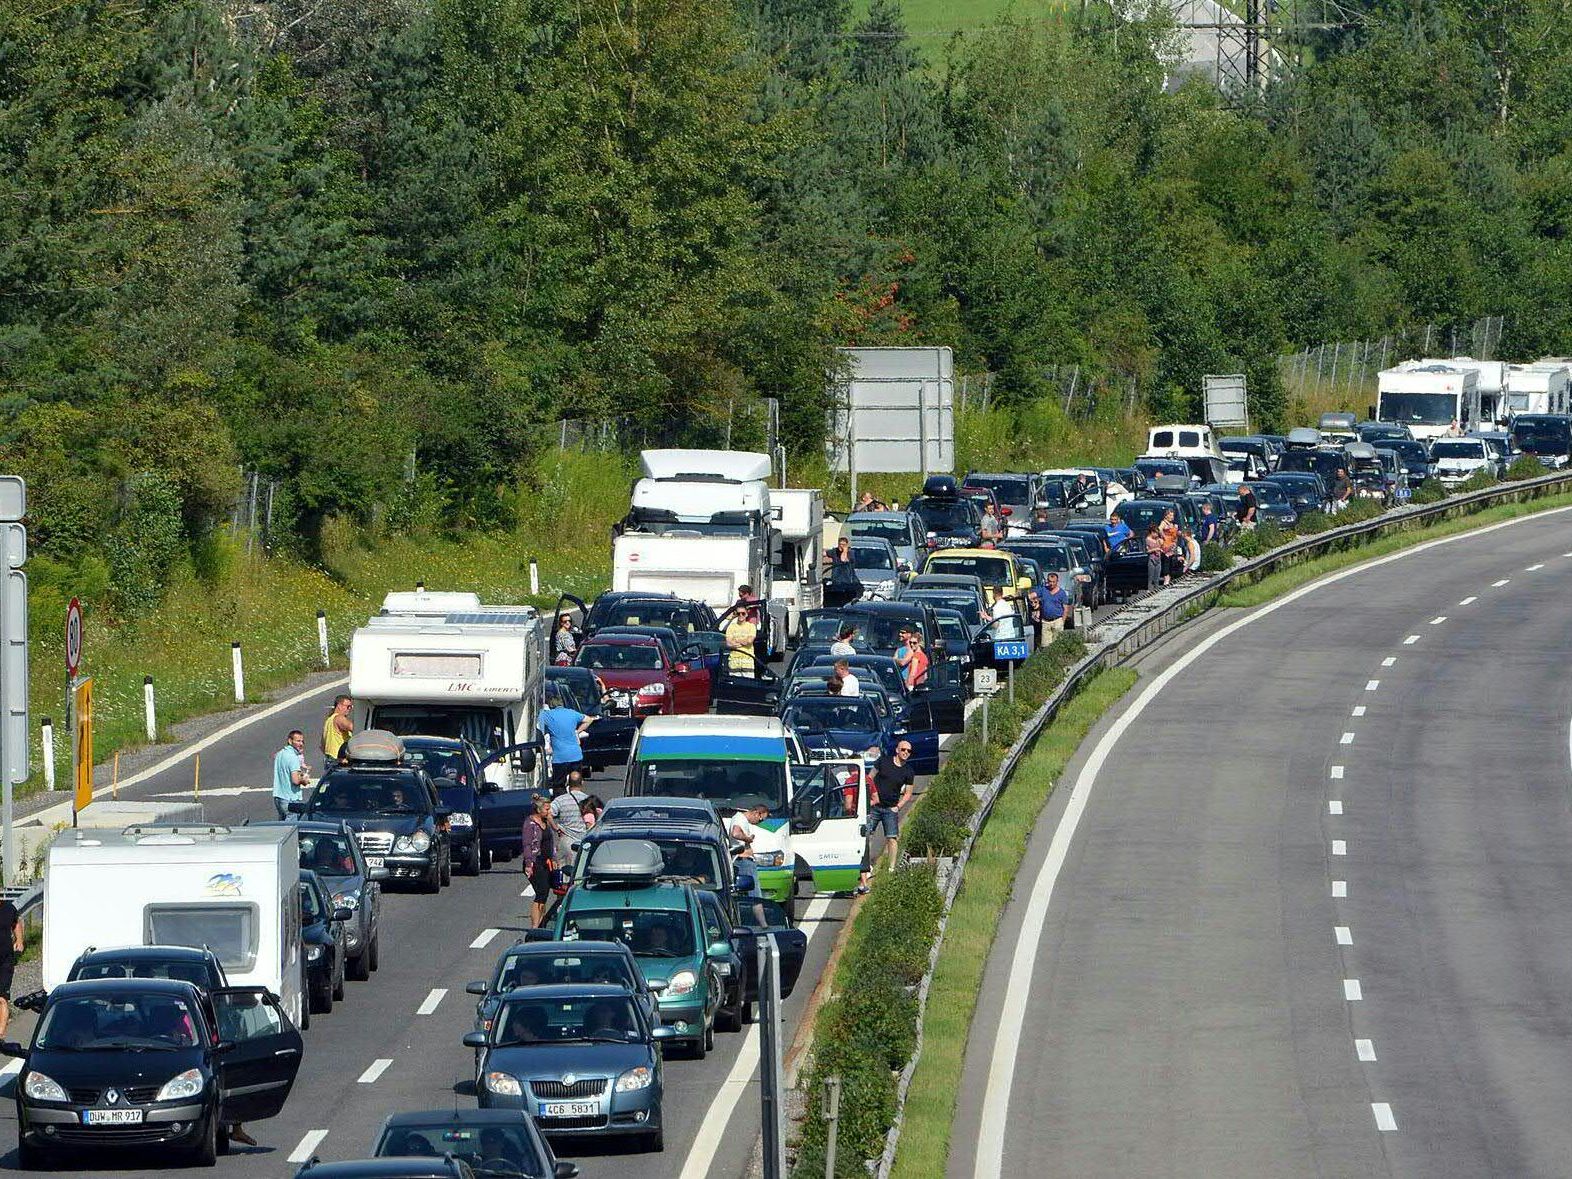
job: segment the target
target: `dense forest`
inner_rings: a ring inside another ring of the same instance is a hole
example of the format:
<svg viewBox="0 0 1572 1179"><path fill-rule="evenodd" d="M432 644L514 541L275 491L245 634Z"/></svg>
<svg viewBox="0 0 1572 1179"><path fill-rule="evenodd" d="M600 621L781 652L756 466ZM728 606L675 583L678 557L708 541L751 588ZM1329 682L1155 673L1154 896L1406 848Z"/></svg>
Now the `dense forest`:
<svg viewBox="0 0 1572 1179"><path fill-rule="evenodd" d="M1168 87L1163 19L1022 3L1012 19L938 45L913 46L890 0L663 0L0 0L0 358L5 466L31 480L34 544L56 563L98 562L123 612L147 607L172 563L195 559L237 498L242 466L280 480L276 515L307 557L331 517L435 520L452 530L506 526L515 487L554 419L628 414L699 437L740 398L779 397L786 440L802 454L821 446L832 348L849 343L945 342L969 371L992 371L995 403L1008 407L1040 397L1044 366L1072 364L1161 414L1192 415L1202 372L1244 370L1266 421L1282 407L1275 357L1295 344L1504 313L1510 350L1571 352L1572 26L1550 0L1371 0L1348 7L1356 19L1283 51L1282 76L1250 101L1226 100L1202 81Z"/></svg>

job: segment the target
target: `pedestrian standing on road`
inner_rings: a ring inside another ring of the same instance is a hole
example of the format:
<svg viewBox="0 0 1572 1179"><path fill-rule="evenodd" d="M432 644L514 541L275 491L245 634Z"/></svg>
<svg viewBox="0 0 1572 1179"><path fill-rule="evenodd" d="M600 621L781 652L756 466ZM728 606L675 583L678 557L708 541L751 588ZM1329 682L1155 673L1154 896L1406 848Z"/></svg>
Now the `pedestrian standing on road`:
<svg viewBox="0 0 1572 1179"><path fill-rule="evenodd" d="M565 613L558 617L558 628L554 636L555 652L554 662L558 665L566 666L572 664L578 649L578 641L572 630L572 617Z"/></svg>
<svg viewBox="0 0 1572 1179"><path fill-rule="evenodd" d="M582 770L583 758L581 738L596 719L562 704L560 695L553 694L547 698L551 705L541 714L536 729L547 744L552 764L552 781L554 785L564 782L572 771Z"/></svg>
<svg viewBox="0 0 1572 1179"><path fill-rule="evenodd" d="M912 692L926 683L930 665L929 657L923 648L923 638L920 631L914 629L909 632L906 660L903 665L908 692Z"/></svg>
<svg viewBox="0 0 1572 1179"><path fill-rule="evenodd" d="M1203 502L1201 506L1202 510L1199 522L1199 528L1196 538L1202 545L1216 541L1219 521L1213 513L1211 504L1208 500Z"/></svg>
<svg viewBox="0 0 1572 1179"><path fill-rule="evenodd" d="M759 632L752 608L740 608L735 611L725 626L723 633L728 652L728 669L732 675L758 677L759 669L755 653L755 643Z"/></svg>
<svg viewBox="0 0 1572 1179"><path fill-rule="evenodd" d="M1190 528L1186 527L1181 529L1181 543L1183 547L1186 564L1184 572L1191 573L1199 571L1202 557L1200 544Z"/></svg>
<svg viewBox="0 0 1572 1179"><path fill-rule="evenodd" d="M1253 490L1246 484L1242 484L1239 491L1236 512L1236 518L1241 529L1255 529L1257 522L1258 506Z"/></svg>
<svg viewBox="0 0 1572 1179"><path fill-rule="evenodd" d="M538 927L543 923L546 907L552 892L552 873L556 867L550 817L550 802L545 796L536 796L534 809L523 825L521 859L523 871L527 878L533 895L531 924Z"/></svg>
<svg viewBox="0 0 1572 1179"><path fill-rule="evenodd" d="M1117 510L1110 514L1105 530L1111 552L1117 551L1133 535L1130 527L1124 523L1121 515Z"/></svg>
<svg viewBox="0 0 1572 1179"><path fill-rule="evenodd" d="M1042 621L1040 630L1039 645L1043 645L1047 636L1064 631L1066 614L1070 607L1068 592L1061 586L1058 573L1049 572L1046 590L1042 595Z"/></svg>
<svg viewBox="0 0 1572 1179"><path fill-rule="evenodd" d="M756 677L762 676L762 670L769 657L767 623L764 606L757 593L751 585L744 584L738 590L739 604L747 607L755 629L755 636L753 641L754 671Z"/></svg>
<svg viewBox="0 0 1572 1179"><path fill-rule="evenodd" d="M735 853L734 871L739 892L756 897L761 895L758 879L754 845L760 825L768 818L769 808L761 803L735 813L726 821L729 839L743 846Z"/></svg>
<svg viewBox="0 0 1572 1179"><path fill-rule="evenodd" d="M886 504L873 495L872 491L864 490L860 494L855 511L863 512L888 511Z"/></svg>
<svg viewBox="0 0 1572 1179"><path fill-rule="evenodd" d="M852 671L849 662L846 658L837 658L833 664L833 670L840 679L842 684L841 695L848 697L857 697L861 695L859 678Z"/></svg>
<svg viewBox="0 0 1572 1179"><path fill-rule="evenodd" d="M1032 628L1036 646L1040 647L1044 645L1043 620L1043 594L1046 587L1034 587L1026 593L1026 607L1024 619Z"/></svg>
<svg viewBox="0 0 1572 1179"><path fill-rule="evenodd" d="M862 595L864 589L853 562L849 537L843 535L839 538L835 549L827 552L824 559L827 571L824 598L826 608L837 608L854 601Z"/></svg>
<svg viewBox="0 0 1572 1179"><path fill-rule="evenodd" d="M15 968L24 946L23 930L18 911L13 901L7 899L0 902L0 1038L3 1038L8 1028L11 1011L11 994Z"/></svg>
<svg viewBox="0 0 1572 1179"><path fill-rule="evenodd" d="M1148 527L1145 540L1145 548L1148 563L1147 578L1147 592L1155 590L1162 581L1162 543L1158 527L1154 524Z"/></svg>
<svg viewBox="0 0 1572 1179"><path fill-rule="evenodd" d="M857 654L854 643L857 633L857 626L853 624L845 624L840 629L835 640L830 647L830 654L839 657L848 657Z"/></svg>
<svg viewBox="0 0 1572 1179"><path fill-rule="evenodd" d="M893 754L882 756L874 766L873 781L876 799L869 813L869 829L881 828L890 854L890 868L898 866L899 811L910 801L915 783L915 772L909 764L913 748L908 738L899 738Z"/></svg>
<svg viewBox="0 0 1572 1179"><path fill-rule="evenodd" d="M294 729L288 733L285 746L276 753L273 763L273 783L272 796L278 820L287 818L289 804L301 800L302 790L309 780L309 774L304 757L305 738L302 730Z"/></svg>
<svg viewBox="0 0 1572 1179"><path fill-rule="evenodd" d="M353 725L350 716L352 705L352 697L346 694L340 694L335 697L333 706L324 720L321 744L321 751L328 760L338 760L343 747L353 732Z"/></svg>
<svg viewBox="0 0 1572 1179"><path fill-rule="evenodd" d="M560 859L564 867L571 871L576 859L575 845L582 841L589 830L583 819L582 806L589 796L583 789L583 779L580 770L573 770L568 774L564 785L555 788L550 810Z"/></svg>

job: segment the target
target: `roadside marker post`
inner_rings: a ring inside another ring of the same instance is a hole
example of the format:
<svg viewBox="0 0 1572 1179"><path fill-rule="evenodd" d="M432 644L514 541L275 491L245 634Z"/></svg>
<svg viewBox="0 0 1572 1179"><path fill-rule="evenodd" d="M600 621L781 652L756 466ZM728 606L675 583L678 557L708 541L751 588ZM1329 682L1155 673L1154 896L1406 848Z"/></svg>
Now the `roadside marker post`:
<svg viewBox="0 0 1572 1179"><path fill-rule="evenodd" d="M54 729L52 718L45 716L41 722L41 729L43 760L43 769L47 790L53 792L56 788L56 778L54 740Z"/></svg>
<svg viewBox="0 0 1572 1179"><path fill-rule="evenodd" d="M243 665L241 645L238 641L234 641L231 646L232 650L232 665L234 684L234 696L237 704L243 704L245 699Z"/></svg>
<svg viewBox="0 0 1572 1179"><path fill-rule="evenodd" d="M150 744L155 743L157 731L155 701L153 677L149 675L144 677L144 696L145 728L147 740Z"/></svg>
<svg viewBox="0 0 1572 1179"><path fill-rule="evenodd" d="M316 616L317 632L320 656L324 667L330 666L330 658L327 623L325 610L319 609Z"/></svg>
<svg viewBox="0 0 1572 1179"><path fill-rule="evenodd" d="M529 560L529 574L530 594L534 596L538 595L540 591L539 584L539 573L538 562L534 559Z"/></svg>

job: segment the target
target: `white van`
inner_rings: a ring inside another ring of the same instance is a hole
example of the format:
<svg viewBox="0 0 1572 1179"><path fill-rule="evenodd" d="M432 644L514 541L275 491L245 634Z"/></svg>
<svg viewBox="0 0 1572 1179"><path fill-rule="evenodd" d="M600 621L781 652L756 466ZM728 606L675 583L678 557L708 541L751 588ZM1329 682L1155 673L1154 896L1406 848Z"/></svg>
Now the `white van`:
<svg viewBox="0 0 1572 1179"><path fill-rule="evenodd" d="M43 985L48 990L65 982L76 959L87 949L137 945L174 945L210 948L218 957L232 986L262 986L280 997L284 1011L298 1027L304 1017L298 839L293 827L232 828L212 825L130 826L119 832L84 828L63 831L49 847L44 892Z"/></svg>

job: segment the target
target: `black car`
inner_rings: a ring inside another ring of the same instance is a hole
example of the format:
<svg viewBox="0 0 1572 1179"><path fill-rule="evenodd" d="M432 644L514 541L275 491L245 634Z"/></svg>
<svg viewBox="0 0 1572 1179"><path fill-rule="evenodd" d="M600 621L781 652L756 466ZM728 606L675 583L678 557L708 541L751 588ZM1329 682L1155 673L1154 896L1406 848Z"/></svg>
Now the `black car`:
<svg viewBox="0 0 1572 1179"><path fill-rule="evenodd" d="M958 494L923 495L912 498L907 508L920 518L925 534L925 543L929 549L952 547L972 547L980 542L980 514L973 502Z"/></svg>
<svg viewBox="0 0 1572 1179"><path fill-rule="evenodd" d="M623 625L654 625L669 626L681 636L698 631L717 631L719 627L715 611L704 602L643 591L607 591L599 596L583 613L582 631L586 637L605 627ZM578 600L564 594L559 604L559 615L566 605L583 606Z"/></svg>
<svg viewBox="0 0 1572 1179"><path fill-rule="evenodd" d="M424 769L437 789L442 805L449 811L447 823L450 854L453 867L467 875L476 876L489 867L494 854L501 845L504 829L520 830L532 807L529 791L503 791L485 778L479 754L468 741L458 738L427 736L403 737L406 763ZM502 796L500 803L487 801Z"/></svg>
<svg viewBox="0 0 1572 1179"><path fill-rule="evenodd" d="M129 1147L166 1147L193 1163L209 1166L228 1146L227 1126L270 1118L282 1110L300 1066L304 1043L274 995L258 987L232 987L206 991L183 979L106 978L63 983L49 994L29 1048L13 1042L0 1044L0 1052L24 1061L15 1081L19 1164L23 1170L47 1169L57 1155L95 1150L122 1151Z"/></svg>
<svg viewBox="0 0 1572 1179"><path fill-rule="evenodd" d="M448 810L441 802L435 785L426 771L416 766L352 763L346 767L332 767L306 799L288 804L290 811L307 819L343 822L354 832L369 867L387 869L391 880L418 881L426 892L434 893L451 881Z"/></svg>
<svg viewBox="0 0 1572 1179"><path fill-rule="evenodd" d="M1277 471L1265 477L1261 482L1275 483L1285 489L1296 512L1302 516L1309 511L1324 511L1328 497L1327 484L1314 472L1299 472Z"/></svg>
<svg viewBox="0 0 1572 1179"><path fill-rule="evenodd" d="M549 694L554 686L564 704L588 716L597 717L596 721L580 738L584 759L594 771L598 772L610 766L626 764L640 723L632 717L609 715L604 704L604 686L591 669L577 666L564 667L552 666L545 671Z"/></svg>
<svg viewBox="0 0 1572 1179"><path fill-rule="evenodd" d="M580 1173L577 1164L558 1160L532 1116L522 1110L457 1108L395 1114L385 1120L372 1151L378 1157L448 1156L469 1165L477 1176L534 1179L574 1179Z"/></svg>
<svg viewBox="0 0 1572 1179"><path fill-rule="evenodd" d="M1572 456L1572 416L1564 414L1518 414L1512 418L1510 433L1512 442L1522 453L1538 457L1544 465L1554 468L1564 467Z"/></svg>
<svg viewBox="0 0 1572 1179"><path fill-rule="evenodd" d="M315 1157L304 1164L295 1172L296 1179L476 1179L476 1173L468 1164L452 1155L438 1157L383 1157L370 1159L324 1162Z"/></svg>
<svg viewBox="0 0 1572 1179"><path fill-rule="evenodd" d="M73 964L67 976L67 982L98 979L156 978L190 982L201 990L216 991L228 986L227 974L213 951L206 948L166 945L149 945L104 949L90 948L82 953Z"/></svg>
<svg viewBox="0 0 1572 1179"><path fill-rule="evenodd" d="M313 870L301 869L299 891L301 907L302 942L304 950L303 979L307 1012L324 1014L331 1012L334 1002L343 998L348 955L346 926L355 916L349 908L335 905L327 886Z"/></svg>
<svg viewBox="0 0 1572 1179"><path fill-rule="evenodd" d="M369 867L352 831L342 822L301 821L295 824L299 838L301 866L315 872L329 893L329 903L337 909L348 909L353 915L344 925L347 958L346 976L364 982L378 968L381 909L381 881L387 879L387 869Z"/></svg>

